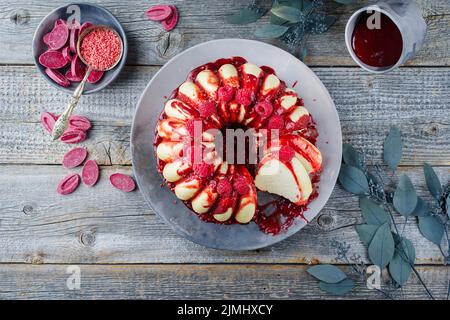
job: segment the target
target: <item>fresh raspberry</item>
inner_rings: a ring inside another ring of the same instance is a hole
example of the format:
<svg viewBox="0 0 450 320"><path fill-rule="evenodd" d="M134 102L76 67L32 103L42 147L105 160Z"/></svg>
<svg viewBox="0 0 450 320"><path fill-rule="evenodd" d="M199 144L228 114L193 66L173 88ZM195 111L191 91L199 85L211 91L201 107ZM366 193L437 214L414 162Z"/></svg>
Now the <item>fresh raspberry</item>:
<svg viewBox="0 0 450 320"><path fill-rule="evenodd" d="M263 118L267 118L271 115L273 111L273 107L271 103L268 101L260 101L255 107L255 111Z"/></svg>
<svg viewBox="0 0 450 320"><path fill-rule="evenodd" d="M250 190L250 188L247 181L244 177L239 177L235 179L234 180L233 186L237 192L241 195L247 195Z"/></svg>
<svg viewBox="0 0 450 320"><path fill-rule="evenodd" d="M206 101L200 105L198 109L201 117L204 118L208 118L217 112L216 107L216 106L214 102L210 101Z"/></svg>
<svg viewBox="0 0 450 320"><path fill-rule="evenodd" d="M225 178L225 179L220 180L217 185L217 191L220 195L225 196L227 196L231 194L232 190L232 186L228 179Z"/></svg>
<svg viewBox="0 0 450 320"><path fill-rule="evenodd" d="M214 166L211 164L209 164L204 162L199 164L194 164L193 169L195 174L196 174L200 177L205 178L212 175L212 174L214 170Z"/></svg>
<svg viewBox="0 0 450 320"><path fill-rule="evenodd" d="M236 96L235 98L237 103L246 106L248 106L252 104L252 93L250 90L246 89L240 89L236 92Z"/></svg>
<svg viewBox="0 0 450 320"><path fill-rule="evenodd" d="M289 162L293 159L295 155L295 151L291 147L287 146L282 146L279 151L279 160L285 162Z"/></svg>
<svg viewBox="0 0 450 320"><path fill-rule="evenodd" d="M278 115L275 115L270 118L268 123L267 126L268 129L279 129L279 130L283 129L284 125L284 121L283 117Z"/></svg>
<svg viewBox="0 0 450 320"><path fill-rule="evenodd" d="M218 96L220 101L224 102L228 102L232 100L234 96L235 92L234 88L227 86L223 87L220 87L218 90Z"/></svg>
<svg viewBox="0 0 450 320"><path fill-rule="evenodd" d="M219 214L224 213L231 207L233 207L233 199L230 197L221 197L216 206L214 210L214 214Z"/></svg>

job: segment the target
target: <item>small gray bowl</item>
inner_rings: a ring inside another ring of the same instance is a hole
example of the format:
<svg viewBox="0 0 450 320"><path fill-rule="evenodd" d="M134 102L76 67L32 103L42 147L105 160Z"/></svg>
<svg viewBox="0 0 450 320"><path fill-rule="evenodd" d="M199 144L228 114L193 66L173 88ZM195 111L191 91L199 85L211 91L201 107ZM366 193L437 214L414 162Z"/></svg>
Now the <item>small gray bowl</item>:
<svg viewBox="0 0 450 320"><path fill-rule="evenodd" d="M48 50L47 46L43 41L43 36L52 30L57 19L62 19L67 20L73 13L71 12L67 13L67 8L71 6L78 6L80 9L80 24L88 21L96 25L107 25L112 27L118 32L122 39L124 52L120 63L113 69L105 73L102 79L98 82L94 84L86 83L85 89L83 94L88 94L96 92L104 88L116 79L126 63L128 48L127 40L125 32L119 21L115 18L113 14L100 6L87 3L73 3L56 8L48 14L41 22L37 28L33 40L33 55L36 67L46 80L53 86L58 89L72 94L79 82L72 82L71 86L67 87L60 86L47 76L45 72L45 67L39 64L39 56L44 52Z"/></svg>

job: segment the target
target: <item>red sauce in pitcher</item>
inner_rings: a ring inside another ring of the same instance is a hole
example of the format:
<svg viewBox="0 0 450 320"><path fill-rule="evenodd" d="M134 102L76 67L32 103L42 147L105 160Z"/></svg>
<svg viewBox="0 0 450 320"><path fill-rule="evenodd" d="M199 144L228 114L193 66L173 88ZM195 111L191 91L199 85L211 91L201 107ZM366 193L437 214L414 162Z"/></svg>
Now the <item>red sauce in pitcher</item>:
<svg viewBox="0 0 450 320"><path fill-rule="evenodd" d="M373 67L387 67L395 65L400 59L403 49L403 41L401 33L396 24L386 15L382 13L376 13L381 15L380 22L380 28L369 29L367 21L371 26L373 13L366 13L362 14L355 27L352 38L352 46L355 53L362 62Z"/></svg>

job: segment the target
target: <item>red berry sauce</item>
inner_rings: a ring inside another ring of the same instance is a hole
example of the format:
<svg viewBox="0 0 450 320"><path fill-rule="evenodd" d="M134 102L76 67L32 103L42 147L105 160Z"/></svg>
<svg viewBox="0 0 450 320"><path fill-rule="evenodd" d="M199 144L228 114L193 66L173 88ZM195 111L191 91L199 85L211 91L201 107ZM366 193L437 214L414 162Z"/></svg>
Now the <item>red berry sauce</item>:
<svg viewBox="0 0 450 320"><path fill-rule="evenodd" d="M368 25L372 25L377 19L373 17L373 14L363 13L355 27L352 38L352 47L357 57L364 63L373 67L387 67L395 65L400 59L403 49L403 41L402 36L398 27L387 15L377 12L376 14L381 14L380 23L380 28L369 29Z"/></svg>

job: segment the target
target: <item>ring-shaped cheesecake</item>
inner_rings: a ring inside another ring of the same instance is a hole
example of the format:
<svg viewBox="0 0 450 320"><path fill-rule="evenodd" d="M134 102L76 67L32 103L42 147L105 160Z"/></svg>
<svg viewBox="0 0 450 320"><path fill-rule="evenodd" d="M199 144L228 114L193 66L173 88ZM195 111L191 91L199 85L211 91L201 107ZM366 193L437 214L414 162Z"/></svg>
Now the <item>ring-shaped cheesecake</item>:
<svg viewBox="0 0 450 320"><path fill-rule="evenodd" d="M202 219L209 222L245 224L254 221L259 224L262 230L271 233L276 233L291 223L294 218L301 216L308 203L317 196L316 188L322 165L322 155L315 145L318 134L313 120L302 100L295 91L278 78L272 68L253 64L240 57L234 57L205 64L193 70L185 82L178 87L167 100L156 127L155 151L158 159L158 169L162 174L168 187ZM217 152L215 134L210 134L211 130L223 131L228 128L253 129L257 137L261 132L268 133L269 139L259 141L257 147L264 151L255 165L231 162L221 153ZM258 191L280 196L276 203L260 205L258 201ZM198 150L200 144L200 156L194 157Z"/></svg>

